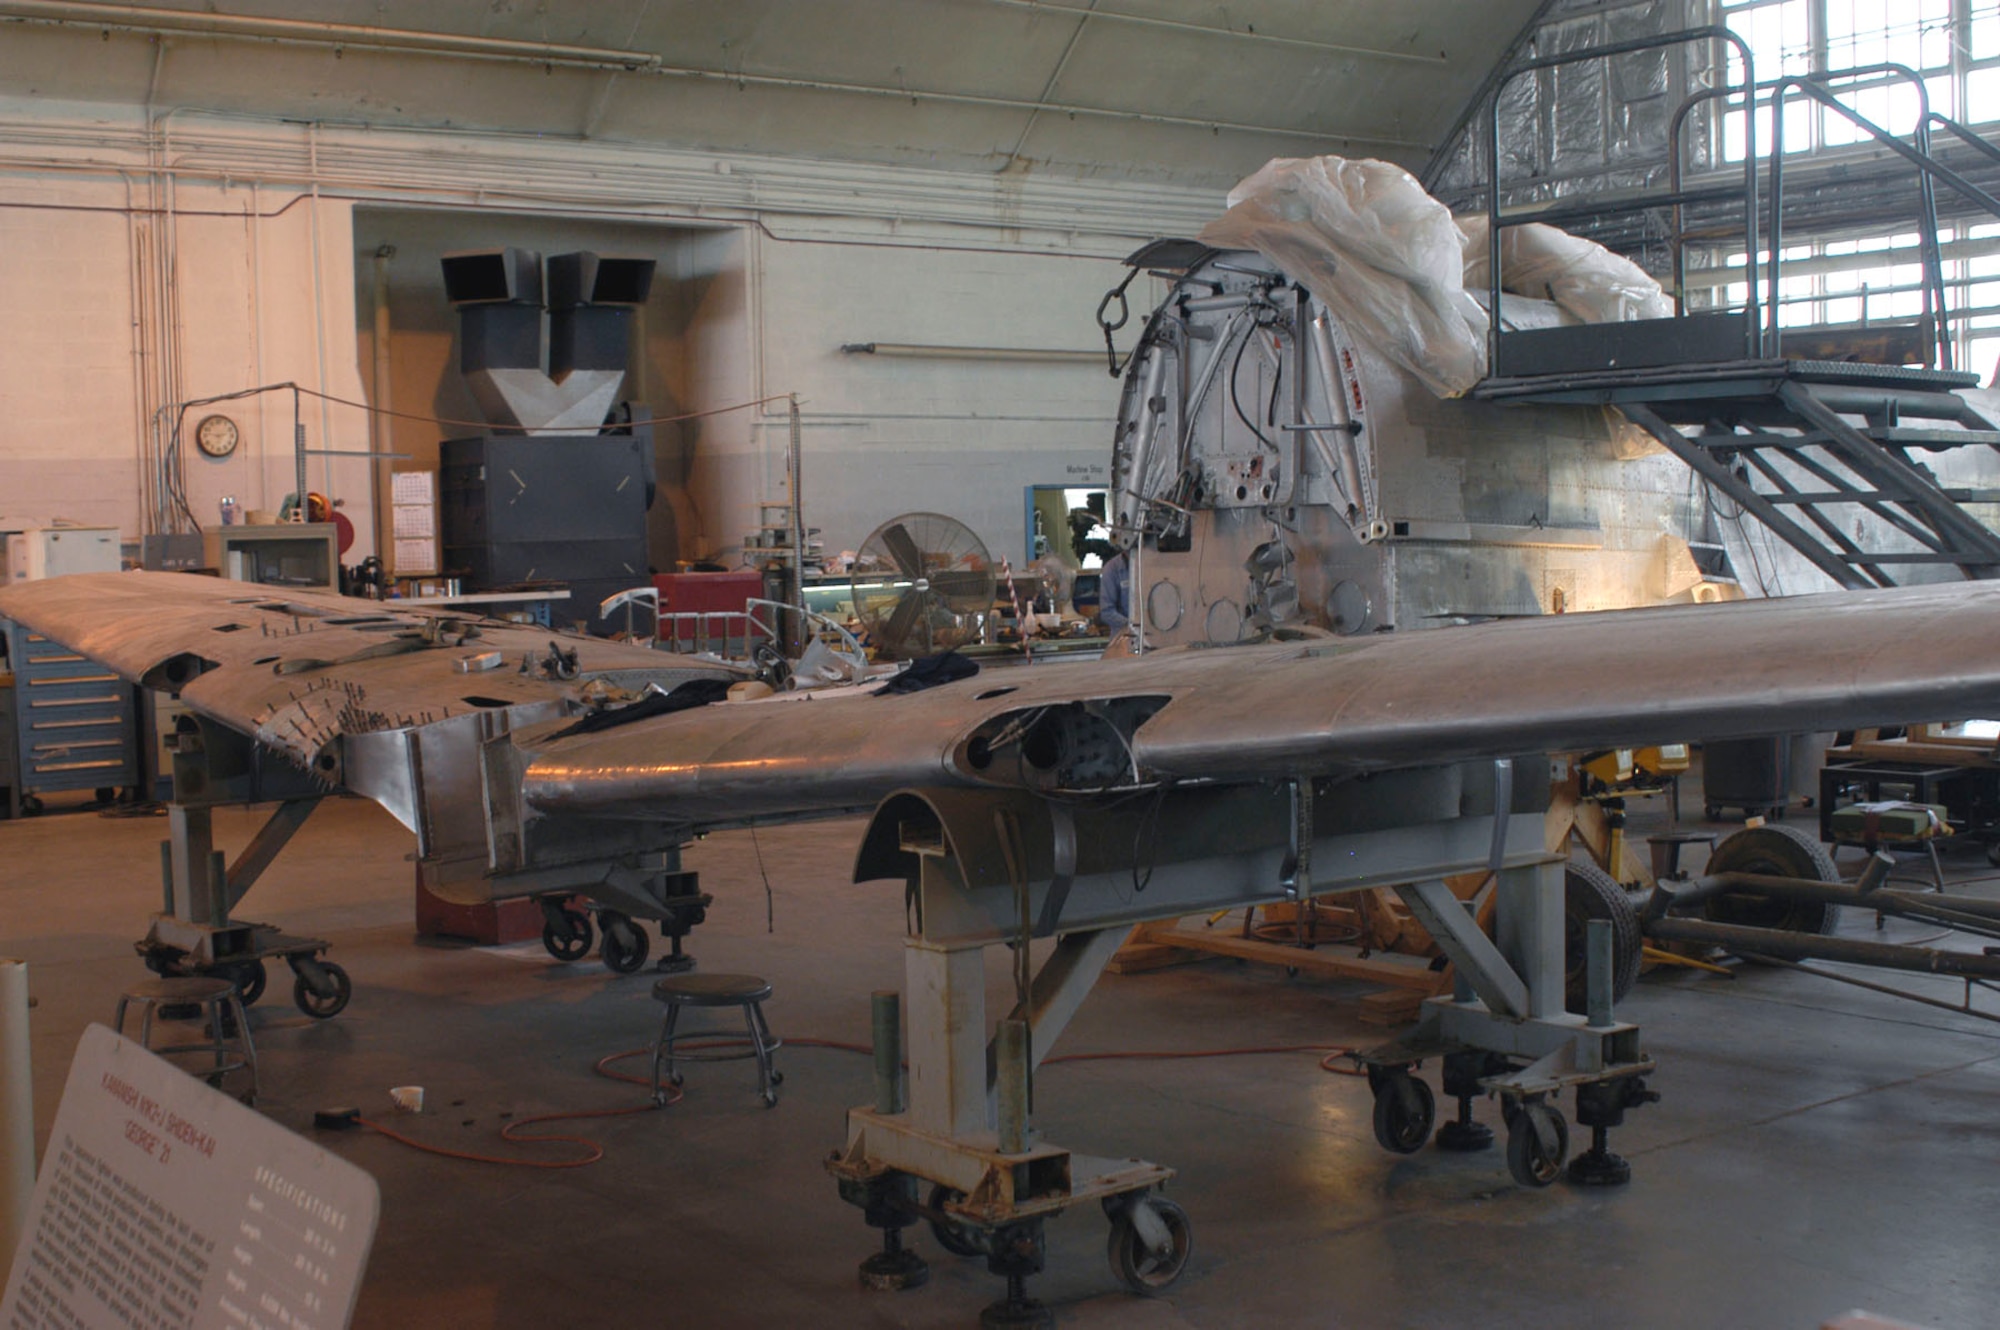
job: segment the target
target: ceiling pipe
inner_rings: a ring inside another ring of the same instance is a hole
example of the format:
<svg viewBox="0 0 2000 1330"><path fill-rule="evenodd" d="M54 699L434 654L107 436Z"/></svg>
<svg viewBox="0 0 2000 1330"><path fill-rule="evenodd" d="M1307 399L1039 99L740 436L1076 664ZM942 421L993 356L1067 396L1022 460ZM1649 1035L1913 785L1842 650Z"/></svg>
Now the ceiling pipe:
<svg viewBox="0 0 2000 1330"><path fill-rule="evenodd" d="M0 18L97 27L156 35L180 33L270 41L288 41L413 53L476 56L495 59L638 70L659 65L659 56L599 48L309 20L289 19L182 10L80 0L8 0L0 9Z"/></svg>
<svg viewBox="0 0 2000 1330"><path fill-rule="evenodd" d="M164 9L81 0L0 0L0 22L72 26L153 36L184 34L286 45L381 51L599 71L610 70L735 83L739 88L770 87L1029 112L1045 112L1187 128L1429 151L1429 143L1365 133L1285 127L1017 98L896 88L831 80L753 74L669 64L658 54L340 23Z"/></svg>
<svg viewBox="0 0 2000 1330"><path fill-rule="evenodd" d="M1102 349L1082 350L1043 348L865 342L842 344L839 349L844 354L902 358L1059 363L1088 363L1101 366L1105 357Z"/></svg>
<svg viewBox="0 0 2000 1330"><path fill-rule="evenodd" d="M1223 28L1177 20L1116 11L1086 8L1043 0L982 0L986 3L1017 9L1076 17L1088 16L1103 21L1179 31L1214 38L1230 39L1370 59L1438 65L1448 64L1447 56L1397 51L1261 33L1252 30Z"/></svg>

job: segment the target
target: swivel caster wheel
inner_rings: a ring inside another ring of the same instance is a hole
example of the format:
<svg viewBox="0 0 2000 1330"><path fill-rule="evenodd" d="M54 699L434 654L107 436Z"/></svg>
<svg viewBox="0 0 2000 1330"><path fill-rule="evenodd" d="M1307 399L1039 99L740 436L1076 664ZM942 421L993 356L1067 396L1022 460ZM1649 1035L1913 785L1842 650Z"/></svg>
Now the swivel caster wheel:
<svg viewBox="0 0 2000 1330"><path fill-rule="evenodd" d="M234 963L215 972L215 976L227 980L237 989L239 998L245 1007L255 1004L267 989L268 975L264 962L258 958Z"/></svg>
<svg viewBox="0 0 2000 1330"><path fill-rule="evenodd" d="M1516 1182L1525 1187L1540 1188L1548 1186L1561 1174L1568 1149L1567 1123L1558 1109L1546 1103L1531 1102L1524 1105L1509 1125L1507 1152L1509 1171Z"/></svg>
<svg viewBox="0 0 2000 1330"><path fill-rule="evenodd" d="M1416 1153L1429 1138L1435 1119L1435 1099L1428 1085L1400 1067L1384 1072L1377 1080L1374 1097L1373 1128L1376 1140L1384 1149L1400 1154Z"/></svg>
<svg viewBox="0 0 2000 1330"><path fill-rule="evenodd" d="M581 959L589 953L594 940L594 931L588 915L574 910L563 910L565 928L561 928L553 921L545 923L542 935L544 947L554 959L567 962Z"/></svg>
<svg viewBox="0 0 2000 1330"><path fill-rule="evenodd" d="M1161 1295L1180 1278L1192 1253L1192 1227L1187 1215L1178 1204L1159 1196L1146 1196L1121 1209L1112 1221L1107 1254L1113 1273L1131 1293L1148 1297Z"/></svg>
<svg viewBox="0 0 2000 1330"><path fill-rule="evenodd" d="M969 1225L938 1218L930 1218L928 1222L931 1233L942 1248L951 1254L962 1257L978 1257L990 1254L992 1245L992 1232ZM966 1194L944 1184L936 1184L930 1192L927 1209L942 1211L948 1202L963 1200Z"/></svg>
<svg viewBox="0 0 2000 1330"><path fill-rule="evenodd" d="M606 967L614 973L629 974L638 971L645 963L649 950L649 940L643 929L622 912L607 910L600 912L601 937L600 956Z"/></svg>
<svg viewBox="0 0 2000 1330"><path fill-rule="evenodd" d="M334 962L306 962L319 971L319 975L311 975L302 965L294 981L294 1001L301 1011L315 1019L329 1019L343 1011L352 996L352 982L345 969Z"/></svg>

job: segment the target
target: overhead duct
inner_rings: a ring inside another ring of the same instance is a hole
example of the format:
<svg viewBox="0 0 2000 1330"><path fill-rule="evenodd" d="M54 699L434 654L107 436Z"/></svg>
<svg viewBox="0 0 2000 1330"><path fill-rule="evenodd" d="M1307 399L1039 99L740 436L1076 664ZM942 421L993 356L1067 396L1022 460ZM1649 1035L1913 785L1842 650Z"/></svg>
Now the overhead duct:
<svg viewBox="0 0 2000 1330"><path fill-rule="evenodd" d="M583 251L552 256L546 262L535 252L509 247L445 255L442 264L447 298L460 313L461 369L480 411L496 431L545 436L599 430L617 401L629 360L634 307L648 299L654 260L606 257Z"/></svg>
<svg viewBox="0 0 2000 1330"><path fill-rule="evenodd" d="M651 574L645 519L655 490L654 437L644 405L619 401L633 350L635 309L649 298L654 260L603 256L581 250L545 257L520 247L450 253L442 258L445 293L460 318L460 369L489 430L440 444L440 498L445 563L474 592L556 584L567 587L571 601L558 616L610 627L590 611L605 597L646 584Z"/></svg>

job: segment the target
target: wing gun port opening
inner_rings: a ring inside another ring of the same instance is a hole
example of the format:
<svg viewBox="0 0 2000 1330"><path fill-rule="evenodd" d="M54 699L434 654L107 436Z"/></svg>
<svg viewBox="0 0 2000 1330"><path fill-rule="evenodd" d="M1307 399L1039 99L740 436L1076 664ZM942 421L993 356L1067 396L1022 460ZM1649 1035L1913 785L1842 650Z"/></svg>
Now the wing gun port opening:
<svg viewBox="0 0 2000 1330"><path fill-rule="evenodd" d="M1132 739L1139 727L1170 700L1164 696L1145 695L1024 708L995 717L982 725L960 746L954 764L972 779L1046 792L1097 793L1149 783L1134 754Z"/></svg>

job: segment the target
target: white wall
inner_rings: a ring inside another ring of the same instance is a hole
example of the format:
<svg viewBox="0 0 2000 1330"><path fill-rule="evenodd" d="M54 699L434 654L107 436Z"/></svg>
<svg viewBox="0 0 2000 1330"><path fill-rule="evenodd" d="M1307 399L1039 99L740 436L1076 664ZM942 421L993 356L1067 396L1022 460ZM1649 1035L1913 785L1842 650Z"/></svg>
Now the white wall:
<svg viewBox="0 0 2000 1330"><path fill-rule="evenodd" d="M822 528L829 552L853 548L880 522L903 511L940 509L969 523L995 554L1022 561L1025 486L1104 480L1109 459L1118 388L1100 360L1086 363L907 358L841 352L844 344L883 342L935 346L1088 350L1098 335L1092 316L1103 291L1125 274L1121 264L1100 255L970 251L778 240L754 231L749 237L762 393L797 392L801 403L807 521ZM781 497L787 425L780 402L753 422L727 422L731 442L715 451L726 457L747 449L722 489L733 512L753 487Z"/></svg>
<svg viewBox="0 0 2000 1330"><path fill-rule="evenodd" d="M1020 550L1024 485L1102 477L1117 386L1097 364L899 360L841 355L840 343L871 341L1084 349L1098 341L1091 311L1124 270L1114 260L1146 237L1191 230L1221 205L1211 195L1129 184L992 177L438 132L344 128L15 99L0 101L0 306L10 342L0 361L0 513L117 524L130 538L150 529L150 417L185 400L289 380L357 402L368 398L373 249L381 210L415 210L430 235L460 219L479 245L508 218L532 217L543 235L656 234L673 316L649 312L648 398L660 415L701 412L795 391L803 408L807 515L834 550L855 545L883 517L921 507L967 518L999 555ZM756 522L756 503L786 498L784 403L692 419L662 445L686 482L655 529L656 554L729 560ZM285 393L219 406L244 428L240 455L219 464L186 449L188 506L208 525L223 494L273 510L291 488L291 397ZM310 487L331 490L361 531L350 561L373 548L367 462L312 459ZM367 449L368 412L307 400L308 446ZM432 325L433 382L396 382L394 409L445 416L460 394ZM422 462L454 428L398 419L387 437Z"/></svg>
<svg viewBox="0 0 2000 1330"><path fill-rule="evenodd" d="M288 380L347 399L361 399L347 267L349 204L240 186L182 183L174 191L172 219L150 209L146 189L109 175L8 172L0 181L0 311L9 335L0 363L0 510L12 518L59 518L118 527L130 537L148 529L146 465L157 412L163 432L173 429L172 403ZM185 446L185 488L189 508L204 525L217 522L220 497L233 494L244 506L276 509L293 486L292 399L288 392L186 412L187 427L213 409L236 419L244 439L235 456L216 462ZM309 448L365 449L365 412L308 399L303 414ZM315 458L309 470L310 487L345 493L366 482L365 464ZM366 536L366 501L350 508Z"/></svg>

